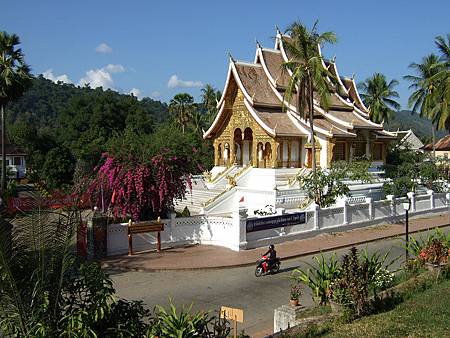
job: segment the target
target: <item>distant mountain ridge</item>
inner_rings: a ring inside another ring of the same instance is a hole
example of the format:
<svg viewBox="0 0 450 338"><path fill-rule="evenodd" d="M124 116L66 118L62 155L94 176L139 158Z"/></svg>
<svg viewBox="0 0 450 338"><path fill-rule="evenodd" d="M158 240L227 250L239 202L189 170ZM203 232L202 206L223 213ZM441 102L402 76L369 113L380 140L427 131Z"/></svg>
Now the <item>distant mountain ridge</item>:
<svg viewBox="0 0 450 338"><path fill-rule="evenodd" d="M392 131L403 130L407 130L411 129L424 143L431 141L431 134L432 136L431 127L432 125L430 120L420 117L419 114L415 114L408 110L402 110L395 113L393 120L385 124L385 129ZM447 131L438 131L436 134L437 139L441 138L446 135L447 135Z"/></svg>

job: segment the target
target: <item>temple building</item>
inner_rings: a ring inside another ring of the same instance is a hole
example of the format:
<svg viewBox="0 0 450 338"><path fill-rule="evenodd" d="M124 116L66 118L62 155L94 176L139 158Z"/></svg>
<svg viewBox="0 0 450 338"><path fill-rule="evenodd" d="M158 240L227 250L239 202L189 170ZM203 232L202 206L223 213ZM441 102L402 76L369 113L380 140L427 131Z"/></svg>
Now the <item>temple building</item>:
<svg viewBox="0 0 450 338"><path fill-rule="evenodd" d="M180 211L187 207L192 214L217 215L228 215L240 205L245 204L250 213L257 213L266 208L273 210L304 209L311 203L299 185L297 177L308 173L312 165L311 135L309 121L302 119L296 109L296 98L286 103L284 94L290 79L290 74L281 67L290 58L284 45L289 37L277 31L274 49L264 48L257 43L254 62L235 61L231 56L223 95L218 104L218 113L212 124L203 136L213 141L215 166L203 175L195 177L193 186L184 200L176 202L176 209ZM330 96L328 110L324 109L316 99L314 103L314 129L316 161L320 168L327 169L336 161L347 161L364 156L372 161L371 171L375 173L385 162L388 143L397 140L397 135L384 130L383 125L374 123L369 118L369 111L360 98L354 79L340 76L334 60L324 60L323 65L338 81L332 86L333 92ZM384 196L383 183L380 179L376 183L347 182L352 196L361 199L371 197L374 201Z"/></svg>
<svg viewBox="0 0 450 338"><path fill-rule="evenodd" d="M229 167L233 165L250 165L255 168L311 168L312 162L311 134L308 121L301 119L296 109L296 101L288 102L284 101L284 92L289 82L289 73L282 70L282 64L290 59L284 44L289 37L277 32L274 49L263 48L258 43L254 62L245 62L235 61L231 56L223 95L218 105L218 113L210 128L204 134L204 138L213 140L215 165L219 167ZM324 110L316 99L314 103L314 126L316 142L316 164L322 168L328 168L333 161L345 160L350 162L353 157L365 156L373 161L375 167L385 163L387 145L397 136L384 130L382 124L377 124L369 120L369 111L360 98L353 78L340 77L334 60L324 60L323 66L337 78L340 88L331 94L329 110Z"/></svg>

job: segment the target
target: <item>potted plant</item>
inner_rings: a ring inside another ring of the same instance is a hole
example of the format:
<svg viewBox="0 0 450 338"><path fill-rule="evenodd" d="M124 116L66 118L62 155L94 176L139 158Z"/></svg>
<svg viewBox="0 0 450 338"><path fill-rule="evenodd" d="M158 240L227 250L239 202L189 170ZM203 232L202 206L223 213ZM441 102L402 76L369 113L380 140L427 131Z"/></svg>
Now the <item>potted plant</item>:
<svg viewBox="0 0 450 338"><path fill-rule="evenodd" d="M331 284L328 292L330 305L333 312L342 312L347 305L351 304L351 296L346 284L343 280L337 280Z"/></svg>
<svg viewBox="0 0 450 338"><path fill-rule="evenodd" d="M301 295L300 285L298 283L291 285L290 298L290 305L293 306L298 306L299 302L299 298Z"/></svg>

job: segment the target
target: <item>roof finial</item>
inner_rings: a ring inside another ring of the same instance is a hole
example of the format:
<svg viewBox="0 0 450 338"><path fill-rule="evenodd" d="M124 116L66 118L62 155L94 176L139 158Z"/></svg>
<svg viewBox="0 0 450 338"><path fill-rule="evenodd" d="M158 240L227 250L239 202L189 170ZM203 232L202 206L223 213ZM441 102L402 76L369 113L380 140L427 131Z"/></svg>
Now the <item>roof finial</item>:
<svg viewBox="0 0 450 338"><path fill-rule="evenodd" d="M255 38L256 45L258 49L262 49L262 47L258 40Z"/></svg>
<svg viewBox="0 0 450 338"><path fill-rule="evenodd" d="M232 55L230 51L228 53L229 58L231 62L235 63L235 60Z"/></svg>
<svg viewBox="0 0 450 338"><path fill-rule="evenodd" d="M279 33L281 36L281 32L278 26L279 25L275 25L275 27L278 35Z"/></svg>
<svg viewBox="0 0 450 338"><path fill-rule="evenodd" d="M355 77L355 73L353 73L351 78L353 81Z"/></svg>
<svg viewBox="0 0 450 338"><path fill-rule="evenodd" d="M331 60L333 64L334 62L335 64L336 56L336 55L334 55Z"/></svg>

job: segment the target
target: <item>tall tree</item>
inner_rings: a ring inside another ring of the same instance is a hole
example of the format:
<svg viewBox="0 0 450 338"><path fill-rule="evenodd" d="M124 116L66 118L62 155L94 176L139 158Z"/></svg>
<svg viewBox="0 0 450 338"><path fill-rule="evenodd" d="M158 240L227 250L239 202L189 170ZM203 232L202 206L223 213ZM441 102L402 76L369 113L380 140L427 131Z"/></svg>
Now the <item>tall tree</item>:
<svg viewBox="0 0 450 338"><path fill-rule="evenodd" d="M437 88L436 81L431 80L440 70L442 65L440 64L439 57L434 54L430 54L422 59L422 63L412 63L408 66L415 71L416 75L408 75L403 78L412 83L408 88L414 91L409 98L408 103L409 107L412 108L414 113L419 112L420 116L433 120L433 116L435 105L435 97L436 99L435 91ZM432 122L432 126L433 158L435 155L435 126Z"/></svg>
<svg viewBox="0 0 450 338"><path fill-rule="evenodd" d="M13 34L9 34L6 32L0 32L0 98L1 120L1 139L2 147L1 151L2 155L1 170L1 179L0 190L2 194L6 186L6 160L5 145L6 141L5 112L5 106L10 102L21 96L28 86L29 86L31 79L29 66L25 63L23 54L21 49L16 47L20 44L19 36Z"/></svg>
<svg viewBox="0 0 450 338"><path fill-rule="evenodd" d="M314 97L316 94L322 107L327 109L329 105L329 96L332 89L326 78L334 80L334 76L323 66L323 60L319 49L326 43L334 43L337 41L336 36L333 32L327 32L320 34L317 30L317 20L310 31L304 24L298 22L294 22L287 28L286 32L291 38L283 37L283 42L289 54L289 60L282 65L283 70L292 73L284 97L288 104L296 94L297 111L302 119L309 120L311 136L312 156L312 170L315 178L316 172L316 159L315 148L314 127L313 123L314 117Z"/></svg>
<svg viewBox="0 0 450 338"><path fill-rule="evenodd" d="M214 119L217 112L217 106L216 108L217 103L220 98L221 94L220 91L216 90L212 85L208 84L206 84L204 88L201 89L202 93L201 96L201 100L204 107L206 109L209 122L212 123L213 118Z"/></svg>
<svg viewBox="0 0 450 338"><path fill-rule="evenodd" d="M394 90L394 86L398 85L398 81L394 79L388 83L385 76L379 73L375 73L357 86L362 91L361 95L364 103L369 109L370 113L370 117L372 121L377 123L388 122L393 117L394 111L400 109L400 104L393 99L399 97L398 92Z"/></svg>
<svg viewBox="0 0 450 338"><path fill-rule="evenodd" d="M441 36L437 36L435 39L435 43L441 54L440 60L441 62L439 66L435 66L440 69L436 74L429 79L429 83L435 84L437 88L434 92L435 105L433 115L433 120L439 129L447 129L450 134L450 111L449 107L450 97L450 34L447 34L447 39Z"/></svg>
<svg viewBox="0 0 450 338"><path fill-rule="evenodd" d="M194 108L194 99L190 94L186 93L180 93L175 95L173 99L170 102L169 107L169 111L174 114L176 123L182 128L182 133L185 134L185 128L189 121L192 115Z"/></svg>

